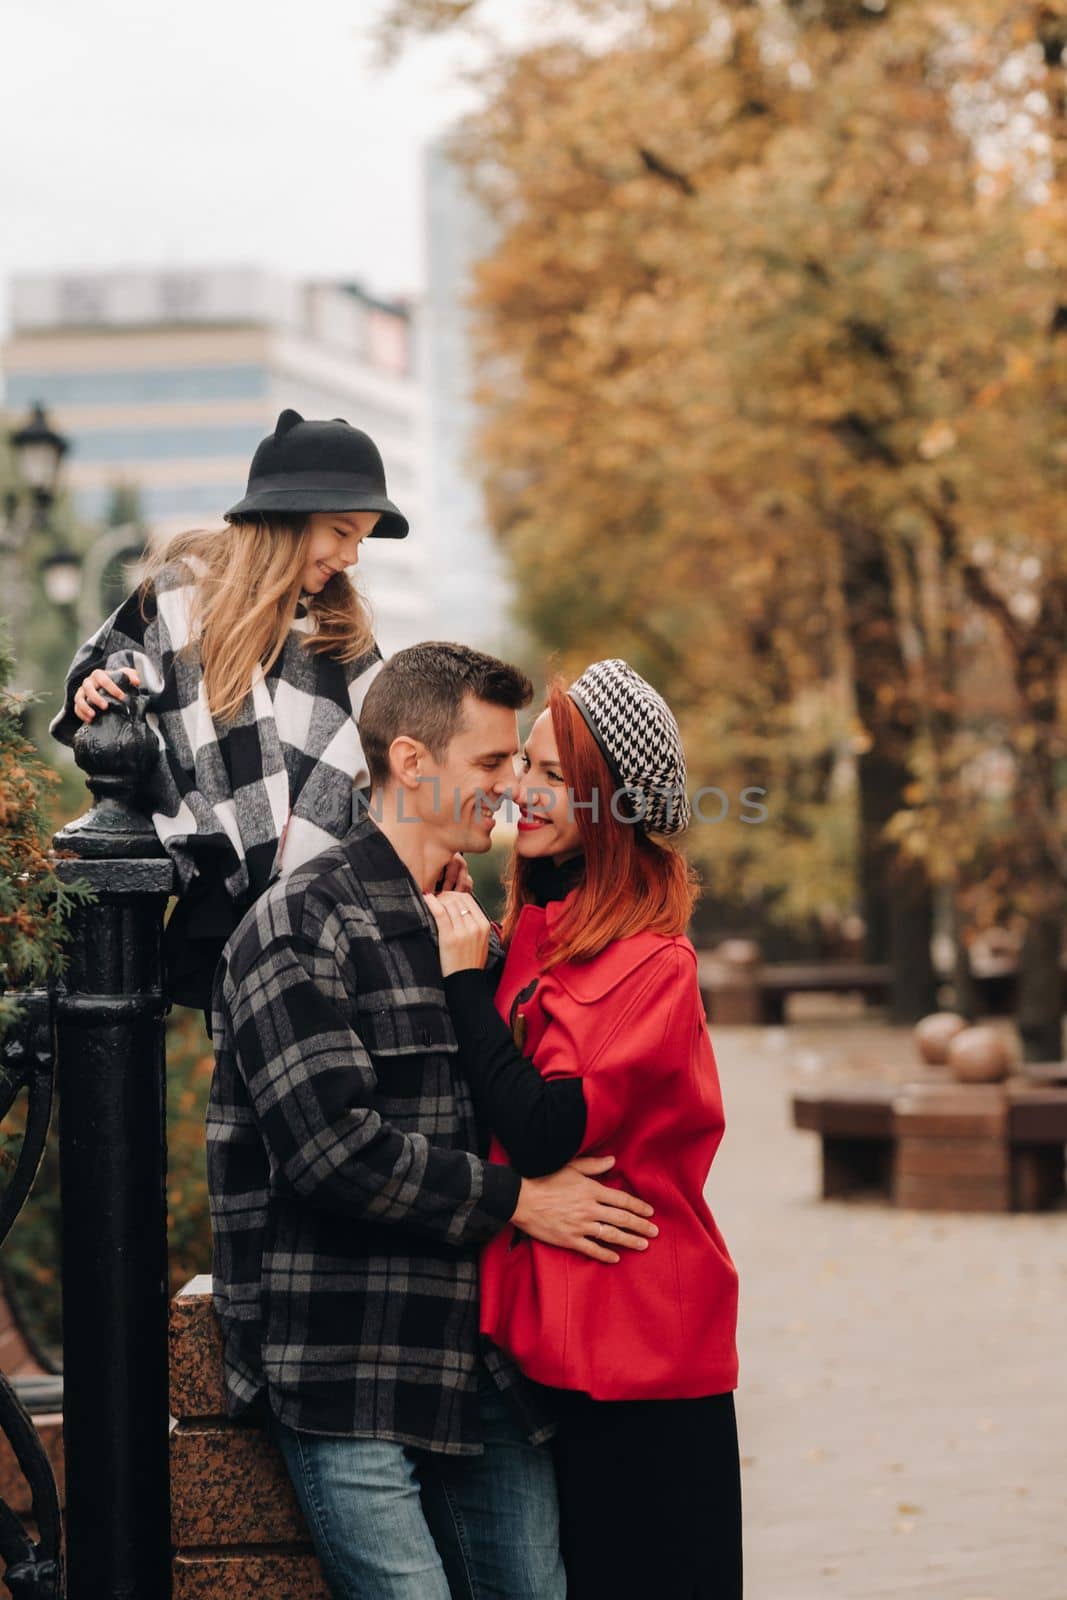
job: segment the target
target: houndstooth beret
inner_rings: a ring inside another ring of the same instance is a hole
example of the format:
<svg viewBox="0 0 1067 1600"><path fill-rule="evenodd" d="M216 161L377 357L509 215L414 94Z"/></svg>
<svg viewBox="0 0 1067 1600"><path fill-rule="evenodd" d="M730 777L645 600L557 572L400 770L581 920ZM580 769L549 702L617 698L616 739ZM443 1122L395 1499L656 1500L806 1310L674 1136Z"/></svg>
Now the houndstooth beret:
<svg viewBox="0 0 1067 1600"><path fill-rule="evenodd" d="M668 836L683 832L690 822L691 810L686 792L687 770L680 734L675 718L664 698L623 659L607 659L591 664L567 690L596 741L620 790L624 790L634 815L647 832ZM621 819L625 814L625 807L616 802L612 812Z"/></svg>

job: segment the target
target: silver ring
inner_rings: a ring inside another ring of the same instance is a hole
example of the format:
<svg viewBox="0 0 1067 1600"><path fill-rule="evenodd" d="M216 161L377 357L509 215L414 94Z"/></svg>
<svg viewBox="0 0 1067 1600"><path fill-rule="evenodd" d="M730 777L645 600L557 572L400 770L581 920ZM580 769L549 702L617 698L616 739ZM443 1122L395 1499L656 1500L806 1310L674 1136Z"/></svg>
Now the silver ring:
<svg viewBox="0 0 1067 1600"><path fill-rule="evenodd" d="M604 1222L600 1221L597 1226L597 1232L596 1237L598 1241L601 1239L604 1226Z"/></svg>
<svg viewBox="0 0 1067 1600"><path fill-rule="evenodd" d="M468 916L472 914L471 910L468 908L461 908L461 916Z"/></svg>

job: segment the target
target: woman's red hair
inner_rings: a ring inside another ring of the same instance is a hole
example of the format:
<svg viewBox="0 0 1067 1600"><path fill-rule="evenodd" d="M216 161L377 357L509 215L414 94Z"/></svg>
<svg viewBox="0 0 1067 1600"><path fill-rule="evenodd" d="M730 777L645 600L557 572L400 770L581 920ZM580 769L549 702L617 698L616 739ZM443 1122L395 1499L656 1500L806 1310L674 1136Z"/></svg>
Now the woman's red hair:
<svg viewBox="0 0 1067 1600"><path fill-rule="evenodd" d="M618 787L600 750L560 676L550 686L546 702L556 737L560 768L574 802L585 868L573 905L555 922L549 946L542 953L545 971L565 961L589 960L615 941L648 930L670 935L685 933L699 890L696 874L686 859L670 843L653 840L635 823L616 820L609 802ZM506 904L502 928L504 945L510 943L521 908L533 898L529 880L532 862L514 854L506 876ZM597 820L585 804L598 795Z"/></svg>

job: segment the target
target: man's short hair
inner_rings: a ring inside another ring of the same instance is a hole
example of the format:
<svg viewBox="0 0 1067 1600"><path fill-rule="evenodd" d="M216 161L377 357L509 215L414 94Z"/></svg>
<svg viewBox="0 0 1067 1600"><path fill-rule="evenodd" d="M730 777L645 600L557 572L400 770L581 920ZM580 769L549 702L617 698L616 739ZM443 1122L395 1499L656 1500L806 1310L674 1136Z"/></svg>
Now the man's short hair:
<svg viewBox="0 0 1067 1600"><path fill-rule="evenodd" d="M464 726L463 703L466 696L517 711L530 703L534 685L518 667L459 643L428 641L403 649L387 660L369 687L357 722L372 787L379 787L389 780L389 749L396 737L407 736L421 741L436 761L442 760L450 742Z"/></svg>

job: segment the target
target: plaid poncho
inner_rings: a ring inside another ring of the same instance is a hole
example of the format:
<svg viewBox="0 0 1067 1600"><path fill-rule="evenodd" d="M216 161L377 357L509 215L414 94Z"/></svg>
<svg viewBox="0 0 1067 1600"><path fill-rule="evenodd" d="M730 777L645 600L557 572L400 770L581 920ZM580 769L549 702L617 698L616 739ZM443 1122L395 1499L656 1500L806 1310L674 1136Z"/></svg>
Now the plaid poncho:
<svg viewBox="0 0 1067 1600"><path fill-rule="evenodd" d="M247 699L232 722L219 726L207 708L198 645L191 640L190 615L195 575L188 561L166 565L145 595L134 593L77 652L67 677L64 710L51 722L51 734L68 745L81 725L72 709L74 692L94 668L137 670L148 699L148 721L157 734L162 752L151 779L148 797L157 834L174 862L183 894L196 876L223 882L227 895L240 909L254 901L273 879L312 858L344 836L354 820L353 793L369 781L355 718L383 659L376 645L364 656L348 664L306 650L301 642L314 625L307 614L297 615L280 656L267 675L256 668Z"/></svg>

